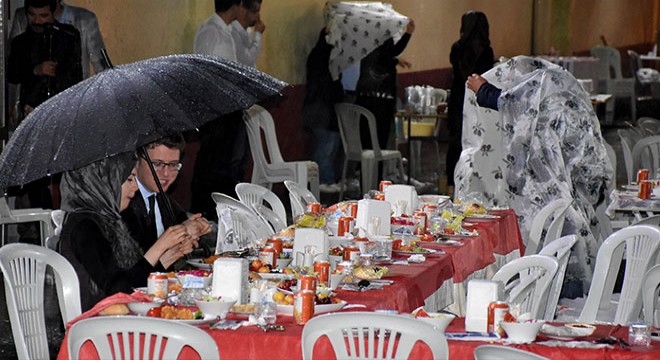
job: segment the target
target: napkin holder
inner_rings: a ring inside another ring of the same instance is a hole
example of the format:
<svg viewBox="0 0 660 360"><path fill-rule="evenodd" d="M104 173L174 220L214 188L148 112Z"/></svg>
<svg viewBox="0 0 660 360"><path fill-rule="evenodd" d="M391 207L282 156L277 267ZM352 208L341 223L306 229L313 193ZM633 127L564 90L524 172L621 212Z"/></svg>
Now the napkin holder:
<svg viewBox="0 0 660 360"><path fill-rule="evenodd" d="M412 214L418 207L418 196L414 186L408 185L395 184L387 187L384 191L385 201L386 201L393 205L399 201L402 201L406 203L406 205L402 212L408 215L412 215Z"/></svg>
<svg viewBox="0 0 660 360"><path fill-rule="evenodd" d="M358 200L358 209L356 223L356 227L360 228L358 236L362 237L366 236L365 230L368 230L370 221L374 218L380 219L376 228L377 233L373 233L369 235L390 235L390 222L391 204L387 201L367 199Z"/></svg>
<svg viewBox="0 0 660 360"><path fill-rule="evenodd" d="M327 259L329 248L329 240L327 235L324 230L312 228L299 228L295 230L293 246L292 266L303 266L303 256L298 256L298 254L305 254L307 249L314 248L314 258L323 258Z"/></svg>
<svg viewBox="0 0 660 360"><path fill-rule="evenodd" d="M504 298L503 293L503 287L501 282L488 280L469 280L467 288L467 297L465 321L465 331L470 332L488 333L487 327L488 307L490 303Z"/></svg>
<svg viewBox="0 0 660 360"><path fill-rule="evenodd" d="M217 276L213 276L212 285L212 295L216 297L220 296L224 299L233 299L237 300L237 304L243 304L247 303L248 297L248 277L249 265L247 259L239 258L218 258L213 265L213 272Z"/></svg>

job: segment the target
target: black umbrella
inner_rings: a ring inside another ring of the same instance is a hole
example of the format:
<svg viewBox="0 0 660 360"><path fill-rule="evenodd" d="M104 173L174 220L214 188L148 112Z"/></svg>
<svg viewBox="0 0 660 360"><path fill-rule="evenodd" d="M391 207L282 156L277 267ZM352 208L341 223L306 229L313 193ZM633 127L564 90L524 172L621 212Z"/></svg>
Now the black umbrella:
<svg viewBox="0 0 660 360"><path fill-rule="evenodd" d="M249 107L256 102L278 93L286 84L255 69L209 56L188 54L161 57L115 67L102 72L60 93L37 107L17 128L0 157L0 188L24 184L48 175L78 168L111 155L131 151L172 133L195 129L221 115Z"/></svg>

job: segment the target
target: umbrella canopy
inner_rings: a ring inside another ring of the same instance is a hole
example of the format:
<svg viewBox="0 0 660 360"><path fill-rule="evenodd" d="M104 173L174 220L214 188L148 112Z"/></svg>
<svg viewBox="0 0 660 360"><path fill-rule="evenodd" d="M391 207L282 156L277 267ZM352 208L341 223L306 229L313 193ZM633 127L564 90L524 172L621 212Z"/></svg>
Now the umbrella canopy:
<svg viewBox="0 0 660 360"><path fill-rule="evenodd" d="M333 46L329 63L329 69L334 79L338 79L340 73L352 65L357 63L390 38L397 40L401 37L410 19L393 10L391 4L379 2L328 2L324 10L324 16L329 26L329 33L326 38L328 44Z"/></svg>
<svg viewBox="0 0 660 360"><path fill-rule="evenodd" d="M195 129L221 115L249 107L256 102L278 93L287 84L257 70L237 63L203 55L184 54L160 57L108 69L60 93L37 107L17 128L0 157L0 188L24 184L48 175L78 168L105 157L136 149L171 133Z"/></svg>

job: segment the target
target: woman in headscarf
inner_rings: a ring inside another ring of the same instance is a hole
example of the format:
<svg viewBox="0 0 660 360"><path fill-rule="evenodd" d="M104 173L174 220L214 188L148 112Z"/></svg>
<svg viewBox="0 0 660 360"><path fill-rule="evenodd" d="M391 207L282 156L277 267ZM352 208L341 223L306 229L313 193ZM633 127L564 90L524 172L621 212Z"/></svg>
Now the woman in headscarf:
<svg viewBox="0 0 660 360"><path fill-rule="evenodd" d="M490 45L488 20L484 13L477 11L469 11L462 16L460 35L460 39L451 46L450 59L453 69L453 80L448 105L448 116L447 120L450 140L446 161L446 169L449 185L454 187L454 169L462 151L461 136L463 124L463 110L465 91L465 83L469 76L474 73L480 74L492 69L494 62L494 53Z"/></svg>
<svg viewBox="0 0 660 360"><path fill-rule="evenodd" d="M173 226L167 229L151 248L143 253L138 244L131 236L119 213L127 207L137 188L135 181L136 156L131 153L125 153L97 161L84 167L65 173L60 184L62 199L62 209L67 212L60 237L61 253L72 263L79 277L81 290L81 304L84 312L103 298L118 292L132 292L132 288L146 285L148 276L151 272L164 271L178 259L192 251L194 243L182 225Z"/></svg>

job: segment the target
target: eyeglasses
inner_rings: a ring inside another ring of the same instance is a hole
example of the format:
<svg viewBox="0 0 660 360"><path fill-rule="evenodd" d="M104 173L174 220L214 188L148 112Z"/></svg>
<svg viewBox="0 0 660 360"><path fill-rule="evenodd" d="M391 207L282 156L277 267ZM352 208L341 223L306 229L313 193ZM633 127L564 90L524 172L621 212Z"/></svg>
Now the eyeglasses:
<svg viewBox="0 0 660 360"><path fill-rule="evenodd" d="M176 162L168 163L161 161L157 160L152 162L153 165L156 170L164 171L166 167L169 171L176 172L180 171L182 167L182 165L180 162Z"/></svg>

